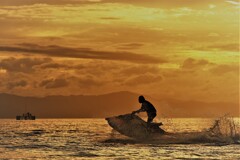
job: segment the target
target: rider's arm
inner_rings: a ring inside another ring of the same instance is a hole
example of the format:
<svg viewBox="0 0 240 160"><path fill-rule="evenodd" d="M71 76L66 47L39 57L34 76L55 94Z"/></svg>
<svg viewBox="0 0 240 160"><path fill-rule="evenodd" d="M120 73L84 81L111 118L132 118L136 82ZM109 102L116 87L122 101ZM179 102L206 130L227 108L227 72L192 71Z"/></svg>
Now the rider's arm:
<svg viewBox="0 0 240 160"><path fill-rule="evenodd" d="M146 111L145 106L142 104L141 108L138 110L132 112L132 114L133 114Z"/></svg>

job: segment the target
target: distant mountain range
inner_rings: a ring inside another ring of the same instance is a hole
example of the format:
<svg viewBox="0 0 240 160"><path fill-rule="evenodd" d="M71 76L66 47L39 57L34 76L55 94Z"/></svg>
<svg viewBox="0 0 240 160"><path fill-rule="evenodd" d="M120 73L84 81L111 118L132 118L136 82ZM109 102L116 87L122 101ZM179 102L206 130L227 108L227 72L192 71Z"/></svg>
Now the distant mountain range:
<svg viewBox="0 0 240 160"><path fill-rule="evenodd" d="M15 118L16 115L20 115L27 111L37 116L37 118L100 118L129 113L140 108L140 104L138 102L138 94L125 91L121 91L123 92L118 92L101 95L87 95L57 96L35 97L25 97L14 95L4 93L0 94L0 118ZM239 116L239 104L229 103L224 102L210 103L194 101L184 101L173 99L155 99L146 96L147 100L148 100L157 108L158 112L158 117L217 117L225 115L223 114L228 114L232 116Z"/></svg>

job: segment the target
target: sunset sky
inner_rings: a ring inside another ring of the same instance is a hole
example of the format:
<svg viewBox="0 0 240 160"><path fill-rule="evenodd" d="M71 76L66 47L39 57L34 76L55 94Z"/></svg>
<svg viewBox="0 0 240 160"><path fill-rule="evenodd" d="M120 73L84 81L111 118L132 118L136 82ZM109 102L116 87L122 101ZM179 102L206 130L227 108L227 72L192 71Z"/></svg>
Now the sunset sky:
<svg viewBox="0 0 240 160"><path fill-rule="evenodd" d="M192 100L210 102L228 102L239 103L239 1L235 0L6 0L0 2L0 92L28 96L65 95L95 95L120 91L129 91L151 96L158 99L165 98L173 98L183 100Z"/></svg>

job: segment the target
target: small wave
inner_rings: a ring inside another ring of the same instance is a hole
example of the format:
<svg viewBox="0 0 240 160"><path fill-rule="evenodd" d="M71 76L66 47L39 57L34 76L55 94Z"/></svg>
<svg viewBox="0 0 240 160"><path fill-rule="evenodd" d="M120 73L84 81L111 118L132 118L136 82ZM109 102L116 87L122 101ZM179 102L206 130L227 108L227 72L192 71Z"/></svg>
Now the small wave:
<svg viewBox="0 0 240 160"><path fill-rule="evenodd" d="M69 130L66 132L71 133L76 133L80 131L78 130L72 129L74 130Z"/></svg>
<svg viewBox="0 0 240 160"><path fill-rule="evenodd" d="M84 152L78 152L73 154L70 156L77 157L89 157L87 158L92 157L98 157L98 155L96 154Z"/></svg>
<svg viewBox="0 0 240 160"><path fill-rule="evenodd" d="M32 132L30 133L35 134L41 134L45 133L45 130L37 129L36 130L32 130Z"/></svg>
<svg viewBox="0 0 240 160"><path fill-rule="evenodd" d="M11 146L7 146L4 148L18 149L35 149L46 148L50 148L53 147L49 145L45 145L37 144L39 145L33 144L31 145L21 145Z"/></svg>

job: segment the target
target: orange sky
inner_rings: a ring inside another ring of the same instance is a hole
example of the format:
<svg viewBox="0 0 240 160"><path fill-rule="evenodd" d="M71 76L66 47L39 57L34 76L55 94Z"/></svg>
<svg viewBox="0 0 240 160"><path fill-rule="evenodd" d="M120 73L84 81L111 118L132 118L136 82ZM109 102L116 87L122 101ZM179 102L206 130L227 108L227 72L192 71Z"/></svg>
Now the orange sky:
<svg viewBox="0 0 240 160"><path fill-rule="evenodd" d="M199 1L193 0L137 0L31 0L9 0L0 2L0 92L24 95L42 96L46 95L99 94L125 90L152 96L160 99L164 97L186 100L196 100L210 102L216 102L221 101L238 103L239 93L239 2L234 0L203 0Z"/></svg>

